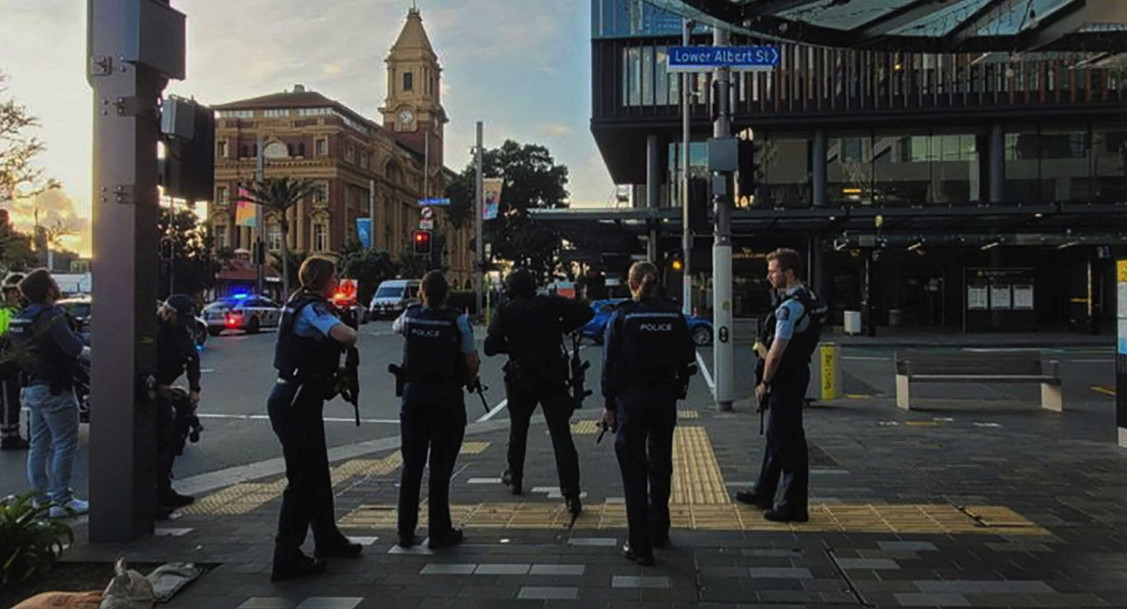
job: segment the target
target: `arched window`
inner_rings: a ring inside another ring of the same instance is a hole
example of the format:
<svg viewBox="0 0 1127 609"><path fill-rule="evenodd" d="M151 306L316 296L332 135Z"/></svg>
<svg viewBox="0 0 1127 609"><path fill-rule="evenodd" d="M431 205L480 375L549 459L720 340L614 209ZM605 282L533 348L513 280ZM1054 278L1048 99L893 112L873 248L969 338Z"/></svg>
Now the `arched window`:
<svg viewBox="0 0 1127 609"><path fill-rule="evenodd" d="M266 145L264 149L264 156L269 159L275 159L286 158L290 155L287 147L283 142L273 141Z"/></svg>

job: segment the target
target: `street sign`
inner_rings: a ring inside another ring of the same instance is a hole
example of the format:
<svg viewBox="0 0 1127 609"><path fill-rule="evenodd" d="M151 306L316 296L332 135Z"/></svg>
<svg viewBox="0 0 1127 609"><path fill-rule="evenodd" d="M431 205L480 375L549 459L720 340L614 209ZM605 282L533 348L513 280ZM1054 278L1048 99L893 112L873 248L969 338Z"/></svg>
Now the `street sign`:
<svg viewBox="0 0 1127 609"><path fill-rule="evenodd" d="M780 56L777 48L766 46L735 47L687 46L675 46L668 49L668 72L694 72L707 71L721 67L727 67L738 71L761 70L771 70L778 64Z"/></svg>
<svg viewBox="0 0 1127 609"><path fill-rule="evenodd" d="M450 206L450 198L422 198L417 200L418 205L423 206Z"/></svg>
<svg viewBox="0 0 1127 609"><path fill-rule="evenodd" d="M419 223L419 230L433 230L434 224L433 219L421 219Z"/></svg>
<svg viewBox="0 0 1127 609"><path fill-rule="evenodd" d="M372 222L371 218L356 218L357 228L357 232L358 238L364 248L367 249L372 247L371 236L371 228Z"/></svg>
<svg viewBox="0 0 1127 609"><path fill-rule="evenodd" d="M433 219L434 215L434 210L430 207L423 207L421 210L421 219L428 220Z"/></svg>

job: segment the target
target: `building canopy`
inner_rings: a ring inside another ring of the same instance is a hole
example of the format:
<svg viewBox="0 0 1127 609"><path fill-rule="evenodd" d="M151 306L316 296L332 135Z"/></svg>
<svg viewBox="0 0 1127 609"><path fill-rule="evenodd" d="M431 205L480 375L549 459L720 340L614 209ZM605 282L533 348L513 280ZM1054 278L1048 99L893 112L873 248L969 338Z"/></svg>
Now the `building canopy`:
<svg viewBox="0 0 1127 609"><path fill-rule="evenodd" d="M819 46L906 51L941 52L1021 52L1054 50L1117 53L1127 51L1127 3L1122 0L646 0L651 4L710 26L769 40L792 41Z"/></svg>

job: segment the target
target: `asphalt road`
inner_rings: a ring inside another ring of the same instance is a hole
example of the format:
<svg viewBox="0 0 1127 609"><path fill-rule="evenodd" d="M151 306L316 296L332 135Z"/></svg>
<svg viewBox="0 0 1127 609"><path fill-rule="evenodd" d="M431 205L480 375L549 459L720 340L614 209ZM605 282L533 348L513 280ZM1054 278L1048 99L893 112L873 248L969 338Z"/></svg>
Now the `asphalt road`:
<svg viewBox="0 0 1127 609"><path fill-rule="evenodd" d="M275 381L272 361L275 332L267 331L257 335L228 335L210 338L202 358L203 386L200 414L205 428L200 443L188 445L184 455L177 460L174 473L183 478L280 457L280 450L265 414L265 400ZM398 400L394 395L394 380L386 371L387 364L401 360L402 338L391 332L391 321L378 321L361 326L361 427L354 426L352 408L338 398L326 405L326 432L330 447L398 436ZM1114 399L1099 389L1114 388L1114 354L1112 348L1079 347L1044 350L1046 357L1060 360L1066 409L1084 404L1107 403ZM852 347L842 350L840 360L844 394L890 400L895 391L892 348ZM1037 385L941 385L913 387L913 397L964 398L1006 398L1037 403L1039 392ZM26 490L25 452L0 451L0 495ZM486 400L493 417L504 421L502 370L505 357L483 358L482 379L489 388ZM587 400L585 413L593 419L602 402L598 395L601 347L586 344L582 352L592 365L588 373L588 388L595 389L595 395ZM751 350L741 343L736 352L735 397L748 397L753 383ZM83 439L75 469L74 485L83 496L86 488L88 426L82 426ZM475 395L465 396L470 422L488 416ZM698 352L707 369L712 370L712 348L701 348ZM692 382L703 385L711 374L701 374Z"/></svg>

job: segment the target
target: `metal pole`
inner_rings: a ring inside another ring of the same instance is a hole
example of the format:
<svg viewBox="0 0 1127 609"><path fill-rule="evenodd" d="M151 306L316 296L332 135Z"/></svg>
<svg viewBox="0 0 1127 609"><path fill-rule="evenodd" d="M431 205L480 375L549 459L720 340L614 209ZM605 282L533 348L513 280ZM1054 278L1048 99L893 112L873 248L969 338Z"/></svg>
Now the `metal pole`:
<svg viewBox="0 0 1127 609"><path fill-rule="evenodd" d="M255 258L256 274L256 290L259 295L264 294L264 266L257 257L260 247L263 260L265 259L264 224L264 211L262 205L255 205L255 225L252 230L252 254ZM256 126L257 138L256 180L261 181L265 179L265 159L263 147L264 141L261 124Z"/></svg>
<svg viewBox="0 0 1127 609"><path fill-rule="evenodd" d="M99 278L98 297L94 299L92 315L101 320L92 335L92 350L98 354L92 368L92 406L99 414L91 419L89 475L90 504L89 537L90 543L124 543L153 532L155 424L152 396L145 388L154 381L155 363L158 228L157 145L159 134L158 100L169 77L183 78L184 16L164 3L152 0L88 1L87 79L93 90L93 246ZM163 62L156 67L145 60Z"/></svg>
<svg viewBox="0 0 1127 609"><path fill-rule="evenodd" d="M716 381L716 395L717 409L721 411L732 411L734 388L733 378L732 307L732 255L731 232L731 188L727 187L722 195L713 195L715 210L715 226L713 252L713 317L716 336L714 343L714 374ZM716 103L719 111L713 127L713 136L719 138L731 137L729 114L729 85L730 69L725 67L714 71L718 83ZM728 46L728 31L718 28L713 31L713 46ZM730 174L726 172L713 177L730 181Z"/></svg>
<svg viewBox="0 0 1127 609"><path fill-rule="evenodd" d="M370 246L374 249L376 244L375 239L376 224L375 215L375 207L376 203L375 194L376 183L375 179L369 179L369 209L368 216L370 220L370 226L369 230L370 234Z"/></svg>
<svg viewBox="0 0 1127 609"><path fill-rule="evenodd" d="M474 274L475 296L475 313L483 311L483 286L484 264L483 227L483 205L484 201L483 184L483 121L476 121L476 130L475 165L476 169L475 206L475 270Z"/></svg>
<svg viewBox="0 0 1127 609"><path fill-rule="evenodd" d="M693 237L690 219L689 177L690 165L691 129L691 98L689 89L695 73L684 72L679 75L680 80L682 111L681 185L683 234L682 239L683 284L682 301L682 311L687 315L692 313L692 297L691 254L693 246ZM686 18L683 24L682 45L690 46L692 22Z"/></svg>

